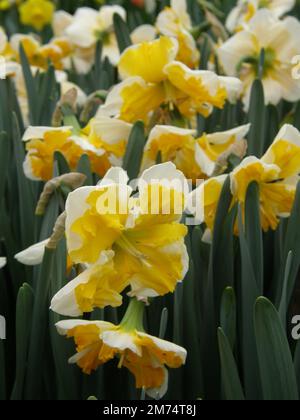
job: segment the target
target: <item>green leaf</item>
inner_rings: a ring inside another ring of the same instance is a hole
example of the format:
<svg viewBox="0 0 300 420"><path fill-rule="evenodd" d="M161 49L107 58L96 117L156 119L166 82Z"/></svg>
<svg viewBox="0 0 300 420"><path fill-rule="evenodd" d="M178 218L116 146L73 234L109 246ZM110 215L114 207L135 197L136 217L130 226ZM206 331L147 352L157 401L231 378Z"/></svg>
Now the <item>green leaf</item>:
<svg viewBox="0 0 300 420"><path fill-rule="evenodd" d="M35 225L34 221L35 209L35 199L32 188L31 182L24 176L23 163L25 159L25 153L21 136L20 129L15 113L12 117L14 122L13 127L13 148L17 172L17 178L19 202L19 211L21 235L22 245L23 249L35 243Z"/></svg>
<svg viewBox="0 0 300 420"><path fill-rule="evenodd" d="M1 134L0 132L0 200L4 199L5 186L8 174L9 162L10 164L11 147L10 142L6 133L2 132Z"/></svg>
<svg viewBox="0 0 300 420"><path fill-rule="evenodd" d="M260 370L264 399L272 401L283 400L298 400L299 398L296 377L292 357L286 335L278 313L270 301L262 297L257 299L255 307L255 330Z"/></svg>
<svg viewBox="0 0 300 420"><path fill-rule="evenodd" d="M123 164L123 169L126 170L131 181L132 180L138 178L140 171L141 165L145 144L145 135L144 126L143 122L139 121L133 126L128 142Z"/></svg>
<svg viewBox="0 0 300 420"><path fill-rule="evenodd" d="M27 284L25 284L20 288L17 300L16 315L16 378L14 387L11 398L13 400L23 400L23 391L27 364L28 348L31 329L34 298L34 294L32 288Z"/></svg>
<svg viewBox="0 0 300 420"><path fill-rule="evenodd" d="M258 293L262 296L264 288L264 261L263 242L260 212L260 195L258 183L254 182L249 185L246 196L245 211L245 229L246 239L251 258L252 264L255 269L254 273L256 278Z"/></svg>
<svg viewBox="0 0 300 420"><path fill-rule="evenodd" d="M132 45L132 43L129 30L127 25L119 14L115 14L113 19L114 21L114 28L117 39L118 44L120 53L121 53L127 48Z"/></svg>
<svg viewBox="0 0 300 420"><path fill-rule="evenodd" d="M5 361L4 342L4 341L0 339L0 401L2 401L6 400L6 369L7 367Z"/></svg>
<svg viewBox="0 0 300 420"><path fill-rule="evenodd" d="M35 294L35 301L33 311L33 317L28 359L28 363L25 392L25 400L35 400L41 398L41 391L43 375L44 352L45 350L49 311L49 302L48 298L49 290L54 274L55 250L46 248L43 262L40 271Z"/></svg>
<svg viewBox="0 0 300 420"><path fill-rule="evenodd" d="M253 84L251 94L250 105L248 117L251 124L251 127L248 138L248 151L249 155L253 155L260 158L264 152L265 136L265 119L266 115L265 106L264 90L261 80L256 79Z"/></svg>
<svg viewBox="0 0 300 420"><path fill-rule="evenodd" d="M295 283L297 278L298 271L300 266L300 226L299 222L300 206L300 183L298 183L294 204L290 217L288 221L287 229L285 237L283 253L281 265L281 269L278 274L276 284L276 306L278 309L281 301L282 301L283 285L283 280L285 275L286 263L290 250L293 254L293 258L292 265L286 292L287 306L289 306L295 287Z"/></svg>
<svg viewBox="0 0 300 420"><path fill-rule="evenodd" d="M240 296L238 297L240 310L241 334L241 345L243 368L243 373L246 398L248 400L259 400L261 396L261 389L258 365L257 351L256 347L253 316L253 310L255 302L259 295L254 269L245 235L242 217L242 211L240 207L239 212L239 232L241 255L241 275L239 287L240 289Z"/></svg>
<svg viewBox="0 0 300 420"><path fill-rule="evenodd" d="M63 154L59 151L55 151L54 156L54 162L58 163L57 164L57 168L60 176L61 175L69 173L70 173L70 169L67 161ZM52 175L55 176L55 174Z"/></svg>
<svg viewBox="0 0 300 420"><path fill-rule="evenodd" d="M30 118L31 125L39 125L38 115L40 111L39 106L39 96L37 88L36 81L32 74L30 65L24 49L21 43L20 48L20 56L23 73L26 87L28 102Z"/></svg>
<svg viewBox="0 0 300 420"><path fill-rule="evenodd" d="M280 317L283 325L286 325L287 321L288 311L290 302L289 301L288 297L288 293L292 268L293 260L293 254L294 253L290 252L287 259L286 264L285 270L284 283L282 297L281 302L279 308Z"/></svg>
<svg viewBox="0 0 300 420"><path fill-rule="evenodd" d="M78 163L77 170L77 172L84 174L87 178L85 182L86 187L87 186L91 186L94 185L92 172L91 169L91 165L90 160L88 155L84 154L85 155L82 155Z"/></svg>
<svg viewBox="0 0 300 420"><path fill-rule="evenodd" d="M225 396L226 400L235 401L241 401L245 400L245 398L242 387L237 367L232 351L230 343L223 330L220 327L218 330L218 339L220 355L221 363L222 379L222 383Z"/></svg>
<svg viewBox="0 0 300 420"><path fill-rule="evenodd" d="M234 348L236 340L237 316L237 310L236 297L233 288L229 287L224 291L221 306L221 327L228 339L232 349Z"/></svg>

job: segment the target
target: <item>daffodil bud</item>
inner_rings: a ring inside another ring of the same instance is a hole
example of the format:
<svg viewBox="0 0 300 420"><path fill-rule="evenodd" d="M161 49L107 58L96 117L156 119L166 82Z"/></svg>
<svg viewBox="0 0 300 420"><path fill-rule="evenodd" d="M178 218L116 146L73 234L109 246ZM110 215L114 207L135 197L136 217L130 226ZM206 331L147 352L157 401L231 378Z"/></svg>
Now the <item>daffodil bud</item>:
<svg viewBox="0 0 300 420"><path fill-rule="evenodd" d="M55 224L52 235L47 243L47 248L52 249L56 249L57 246L60 240L64 237L65 231L66 214L64 211L58 218Z"/></svg>
<svg viewBox="0 0 300 420"><path fill-rule="evenodd" d="M55 178L49 181L45 184L44 188L37 205L36 211L36 215L41 216L43 215L47 206L52 195L55 191L57 189L63 184L67 185L69 187L73 190L77 189L85 183L86 177L84 174L76 173L69 173Z"/></svg>

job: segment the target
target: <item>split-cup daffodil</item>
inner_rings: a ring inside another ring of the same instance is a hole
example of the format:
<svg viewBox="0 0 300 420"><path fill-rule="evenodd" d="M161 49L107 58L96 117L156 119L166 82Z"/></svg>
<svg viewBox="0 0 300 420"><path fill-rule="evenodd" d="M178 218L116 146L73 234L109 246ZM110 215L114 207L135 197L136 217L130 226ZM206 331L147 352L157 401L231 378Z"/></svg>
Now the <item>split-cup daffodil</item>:
<svg viewBox="0 0 300 420"><path fill-rule="evenodd" d="M92 171L100 176L104 176L108 169L112 166L121 164L126 148L126 144L131 131L131 125L116 119L101 118L92 120L83 130L74 130L73 126L56 128L48 127L29 127L24 134L23 139L26 144L27 155L24 164L24 171L27 177L34 180L40 180L47 181L53 177L54 159L55 152L60 152L65 158L71 170L76 170L77 166L82 155L87 154L90 160Z"/></svg>
<svg viewBox="0 0 300 420"><path fill-rule="evenodd" d="M200 54L195 41L191 33L193 28L191 18L188 12L186 0L171 0L170 7L166 7L158 16L156 23L156 26L159 33L163 35L176 38L178 42L179 46L178 52L176 60L182 62L193 69L199 66Z"/></svg>
<svg viewBox="0 0 300 420"><path fill-rule="evenodd" d="M275 230L279 224L280 218L289 217L294 203L297 184L299 180L300 168L300 133L296 128L290 125L284 125L278 134L275 140L265 154L260 160L255 157L248 157L231 173L231 187L234 198L240 203L243 209L245 204L247 190L251 182L257 182L259 187L260 201L261 224L264 231L271 229Z"/></svg>
<svg viewBox="0 0 300 420"><path fill-rule="evenodd" d="M163 162L172 161L176 166L180 170L184 173L187 179L191 180L194 184L198 181L209 177L223 173L227 167L227 159L232 154L242 158L246 155L247 145L245 140L250 128L249 124L234 129L223 132L218 132L197 137L196 130L192 130L169 126L155 126L150 133L145 149L142 167L145 169L155 164L159 155Z"/></svg>
<svg viewBox="0 0 300 420"><path fill-rule="evenodd" d="M78 365L84 373L89 374L100 366L116 358L119 360L118 368L125 367L135 376L136 388L145 390L148 395L153 398L162 398L168 390L168 371L165 367L178 368L185 364L187 353L185 349L177 345L145 333L143 326L144 304L133 299L120 325L116 325L102 321L69 320L58 322L56 326L59 334L73 338L76 345L77 353L70 359L69 363Z"/></svg>
<svg viewBox="0 0 300 420"><path fill-rule="evenodd" d="M289 217L294 203L297 185L299 180L300 168L300 133L296 128L290 125L284 125L278 134L273 143L261 159L251 156L244 159L233 171L230 175L232 197L232 206L238 202L244 212L247 190L251 183L256 182L258 185L259 193L261 224L264 231L273 230L277 228L281 218ZM195 215L197 204L200 209L204 209L202 213L198 210L197 214L202 214L199 223L205 223L212 232L214 226L216 211L224 183L226 179L227 175L208 179L191 193L188 208L191 213ZM238 234L238 227L234 229Z"/></svg>
<svg viewBox="0 0 300 420"><path fill-rule="evenodd" d="M117 65L120 55L117 41L113 25L113 18L116 13L126 20L126 10L122 7L117 5L112 6L106 5L97 10L89 7L82 7L77 9L75 14L67 24L67 19L66 14L59 13L56 17L56 28L63 28L63 33L77 48L81 49L81 57L84 57L84 51L88 56L91 51L93 54L97 41L101 41L103 49L102 51L103 57L107 57L113 65Z"/></svg>
<svg viewBox="0 0 300 420"><path fill-rule="evenodd" d="M126 49L122 55L118 66L120 76L124 80L110 91L104 105L99 108L98 115L114 116L129 122L140 120L148 121L150 116L161 107L166 106L168 110L178 109L183 116L189 118L199 113L205 116L209 116L214 107L222 109L227 99L232 99L232 93L238 93L242 86L240 81L235 78L219 77L211 71L192 70L184 64L175 60L178 53L178 44L177 39L163 36L153 42L147 42L132 46Z"/></svg>
<svg viewBox="0 0 300 420"><path fill-rule="evenodd" d="M240 31L230 38L218 48L218 55L222 66L227 76L239 76L243 83L243 93L246 110L249 106L251 89L254 79L259 76L260 59L262 50L264 50L264 62L263 73L261 76L265 94L265 103L276 105L283 99L287 101L294 102L300 100L300 84L293 76L293 60L295 56L299 56L300 52L299 38L300 36L300 22L295 18L290 16L282 20L278 20L268 9L260 9L249 22L246 28Z"/></svg>
<svg viewBox="0 0 300 420"><path fill-rule="evenodd" d="M256 13L259 9L264 8L268 9L275 17L279 18L294 8L295 4L295 0L238 0L237 4L231 11L228 16L226 21L226 25L227 29L231 32L242 30L244 26L248 24L251 19Z"/></svg>
<svg viewBox="0 0 300 420"><path fill-rule="evenodd" d="M37 30L37 31L41 31L45 26L51 23L53 15L55 9L55 5L53 1L47 0L26 0L20 4L19 8L20 20L22 24L31 26Z"/></svg>
<svg viewBox="0 0 300 420"><path fill-rule="evenodd" d="M80 275L64 287L53 299L51 305L52 310L66 316L79 316L86 312L91 312L95 307L118 306L122 303L121 292L130 286L129 295L143 299L164 295L175 290L177 283L182 282L188 270L189 260L184 239L187 233L187 227L180 223L190 188L184 176L172 162L155 166L145 171L138 180L138 196L132 197L132 188L127 184L128 176L121 168L112 168L97 187L82 187L69 194L66 204L66 232L68 253L73 263L87 268Z"/></svg>

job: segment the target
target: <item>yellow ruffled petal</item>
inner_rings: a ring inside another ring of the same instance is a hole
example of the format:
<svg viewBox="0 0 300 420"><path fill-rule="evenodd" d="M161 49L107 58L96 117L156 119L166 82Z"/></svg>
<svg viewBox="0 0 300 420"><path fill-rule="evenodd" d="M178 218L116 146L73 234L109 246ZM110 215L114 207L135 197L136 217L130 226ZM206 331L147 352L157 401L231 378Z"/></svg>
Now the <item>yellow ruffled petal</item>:
<svg viewBox="0 0 300 420"><path fill-rule="evenodd" d="M161 37L160 39L150 42L141 43L128 48L121 57L119 64L119 71L122 78L123 79L134 76L138 76L149 83L159 83L165 80L166 78L164 71L165 66L174 60L177 55L178 47L176 40L166 37Z"/></svg>
<svg viewBox="0 0 300 420"><path fill-rule="evenodd" d="M219 108L223 108L224 105L227 98L227 91L220 83L217 75L212 72L206 71L193 71L183 64L178 62L174 62L165 67L165 71L171 84L184 94L183 99L183 107L186 111L190 108L194 108L195 111L203 112L203 107L212 106Z"/></svg>
<svg viewBox="0 0 300 420"><path fill-rule="evenodd" d="M118 209L120 205L119 198L119 189L117 185L111 185L94 191L89 195L86 201L88 208L83 215L76 220L70 228L71 232L79 237L81 241L81 246L77 249L70 250L70 256L74 262L95 263L99 259L101 252L110 249L115 241L121 236L127 216L127 214L119 214ZM111 204L116 206L116 209L109 210L105 213L101 208L99 212L99 203L109 206L109 199L113 200Z"/></svg>
<svg viewBox="0 0 300 420"><path fill-rule="evenodd" d="M262 159L263 162L270 164L275 164L281 169L280 176L281 178L285 179L292 176L300 174L300 134L298 130L292 126L286 124L280 131L277 137L274 142L266 153Z"/></svg>

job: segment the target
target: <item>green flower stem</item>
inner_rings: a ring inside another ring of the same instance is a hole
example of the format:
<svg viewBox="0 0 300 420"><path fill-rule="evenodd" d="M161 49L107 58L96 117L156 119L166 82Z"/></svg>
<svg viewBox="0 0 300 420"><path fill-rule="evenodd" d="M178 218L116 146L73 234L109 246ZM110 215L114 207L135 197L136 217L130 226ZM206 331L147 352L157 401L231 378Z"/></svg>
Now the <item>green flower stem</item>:
<svg viewBox="0 0 300 420"><path fill-rule="evenodd" d="M130 332L130 331L137 330L143 332L144 330L143 322L145 305L143 302L139 301L135 298L133 298L130 302L126 312L122 321L121 322L120 326L121 326L123 330Z"/></svg>

